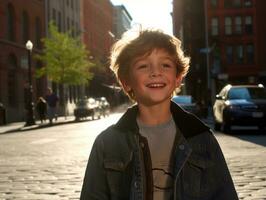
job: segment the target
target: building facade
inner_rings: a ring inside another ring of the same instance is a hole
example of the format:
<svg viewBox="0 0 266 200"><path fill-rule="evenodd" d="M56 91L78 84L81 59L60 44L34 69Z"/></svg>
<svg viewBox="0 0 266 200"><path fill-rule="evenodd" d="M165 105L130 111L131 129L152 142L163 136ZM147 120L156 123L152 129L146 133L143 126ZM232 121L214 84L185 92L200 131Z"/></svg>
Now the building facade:
<svg viewBox="0 0 266 200"><path fill-rule="evenodd" d="M81 30L80 26L81 20L81 0L45 0L46 32L46 36L49 37L48 28L50 22L53 22L57 27L59 32L69 32L72 37L81 37ZM74 104L82 95L82 86L66 86L58 84L48 81L48 86L52 88L52 89L59 97L59 108L58 110L59 114L64 114L65 111L64 104L67 104L67 112L72 114Z"/></svg>
<svg viewBox="0 0 266 200"><path fill-rule="evenodd" d="M185 94L191 94L198 102L202 101L206 101L208 94L208 88L206 59L206 55L203 51L205 47L205 29L204 6L204 0L199 0L195 1L191 0L173 0L173 11L172 15L173 19L173 31L174 35L178 37L182 42L182 47L184 50L185 54L191 58L191 63L189 72L186 76L184 85L181 91Z"/></svg>
<svg viewBox="0 0 266 200"><path fill-rule="evenodd" d="M109 60L110 50L111 46L115 40L113 30L113 6L110 0L82 0L82 16L81 21L82 39L87 49L90 53L90 58L92 62L96 63L96 66L93 70L94 76L85 91L86 95L94 97L105 96L110 101L112 93L109 86L113 80L113 75L109 68Z"/></svg>
<svg viewBox="0 0 266 200"><path fill-rule="evenodd" d="M114 6L114 26L113 31L114 29L114 34L115 38L121 38L122 34L126 31L130 29L131 27L132 18L125 7L126 6L121 5L118 5Z"/></svg>
<svg viewBox="0 0 266 200"><path fill-rule="evenodd" d="M266 59L263 55L265 51L265 40L266 26L263 21L266 14L263 10L266 5L266 1L262 0L200 0L196 2L189 0L174 0L173 14L174 26L174 30L176 35L180 34L180 30L182 30L184 46L187 52L191 57L192 74L188 76L195 77L190 80L195 80L203 86L200 86L210 92L203 96L208 97L211 92L212 97L226 84L254 84L261 83L266 84L265 77L265 71L266 67L265 63ZM181 11L182 21L174 19L177 11ZM196 94L196 90L190 89L198 99L204 99L201 94ZM188 85L191 83L188 80ZM191 89L194 83L192 82Z"/></svg>
<svg viewBox="0 0 266 200"><path fill-rule="evenodd" d="M41 38L45 36L45 11L44 7L45 3L44 0L0 0L0 28L1 26L0 36L0 101L4 106L6 110L6 122L21 121L25 120L25 88L28 83L28 61L27 52L25 45L28 40L31 40L33 44L32 57L33 58L35 53L40 53L42 47ZM32 58L32 71L31 71L33 78L33 99L35 102L37 97L44 93L46 86L46 80L42 78L38 79L34 78L34 73L36 68L42 67L41 63Z"/></svg>

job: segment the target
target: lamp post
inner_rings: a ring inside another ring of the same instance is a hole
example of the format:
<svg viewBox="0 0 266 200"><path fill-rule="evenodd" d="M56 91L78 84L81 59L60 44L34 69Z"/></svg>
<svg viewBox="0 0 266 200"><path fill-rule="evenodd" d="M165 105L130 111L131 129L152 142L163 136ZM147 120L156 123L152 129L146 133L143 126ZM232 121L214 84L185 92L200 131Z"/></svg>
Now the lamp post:
<svg viewBox="0 0 266 200"><path fill-rule="evenodd" d="M31 41L29 39L26 44L26 48L28 51L28 82L27 95L28 95L26 104L27 108L27 113L25 126L28 126L35 125L34 112L33 114L34 107L33 109L34 105L32 98L33 96L32 78L31 69L31 55L33 47L33 45Z"/></svg>

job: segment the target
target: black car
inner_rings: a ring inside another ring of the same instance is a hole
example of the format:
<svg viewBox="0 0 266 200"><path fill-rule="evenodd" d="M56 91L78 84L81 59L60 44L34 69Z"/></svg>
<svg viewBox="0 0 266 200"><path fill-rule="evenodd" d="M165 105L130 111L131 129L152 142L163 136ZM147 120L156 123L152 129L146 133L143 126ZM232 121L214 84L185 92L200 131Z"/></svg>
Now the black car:
<svg viewBox="0 0 266 200"><path fill-rule="evenodd" d="M100 103L93 98L87 98L89 99L85 99L79 100L76 104L76 108L74 110L74 115L76 120L79 120L83 118L91 117L93 119L99 119L101 116L101 110L99 104Z"/></svg>
<svg viewBox="0 0 266 200"><path fill-rule="evenodd" d="M194 102L192 96L190 95L177 95L172 97L172 101L173 101L179 105L181 107L188 112L192 113L196 115L199 115L200 111L200 109L196 102Z"/></svg>
<svg viewBox="0 0 266 200"><path fill-rule="evenodd" d="M224 87L218 95L216 95L216 99L213 107L214 121L216 130L220 130L222 126L224 132L230 132L233 125L234 126L255 126L260 129L264 129L266 122L266 91L263 85L259 84L260 85L228 85Z"/></svg>

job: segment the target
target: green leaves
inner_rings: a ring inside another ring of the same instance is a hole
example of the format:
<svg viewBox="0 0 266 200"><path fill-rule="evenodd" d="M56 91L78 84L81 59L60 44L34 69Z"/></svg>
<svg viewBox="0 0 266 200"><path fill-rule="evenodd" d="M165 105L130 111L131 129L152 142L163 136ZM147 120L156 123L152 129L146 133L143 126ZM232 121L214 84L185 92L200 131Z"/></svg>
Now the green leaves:
<svg viewBox="0 0 266 200"><path fill-rule="evenodd" d="M45 67L41 68L36 71L36 76L39 77L47 75L50 80L62 84L76 85L83 84L88 84L88 81L92 79L93 75L90 70L95 64L89 61L89 53L81 42L78 38L72 38L69 33L60 33L55 25L51 22L49 25L49 30L50 38L43 38L44 48L42 54L36 56L36 58L40 60L45 63Z"/></svg>

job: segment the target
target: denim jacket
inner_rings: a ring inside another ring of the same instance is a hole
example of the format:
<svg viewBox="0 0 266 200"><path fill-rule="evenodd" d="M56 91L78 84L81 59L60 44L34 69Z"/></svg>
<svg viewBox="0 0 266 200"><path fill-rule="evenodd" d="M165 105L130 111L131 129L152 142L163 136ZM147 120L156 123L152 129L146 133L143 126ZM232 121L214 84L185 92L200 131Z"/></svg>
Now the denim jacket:
<svg viewBox="0 0 266 200"><path fill-rule="evenodd" d="M96 139L92 148L85 175L80 200L153 200L151 165L151 160L146 139L139 134L136 119L138 110L136 105L128 109L116 124L111 126L101 133ZM171 111L174 120L181 133L176 135L172 156L174 164L174 168L175 180L173 196L170 200L237 200L238 198L227 166L221 150L218 143L209 128L193 115L186 112L173 102L171 102Z"/></svg>

